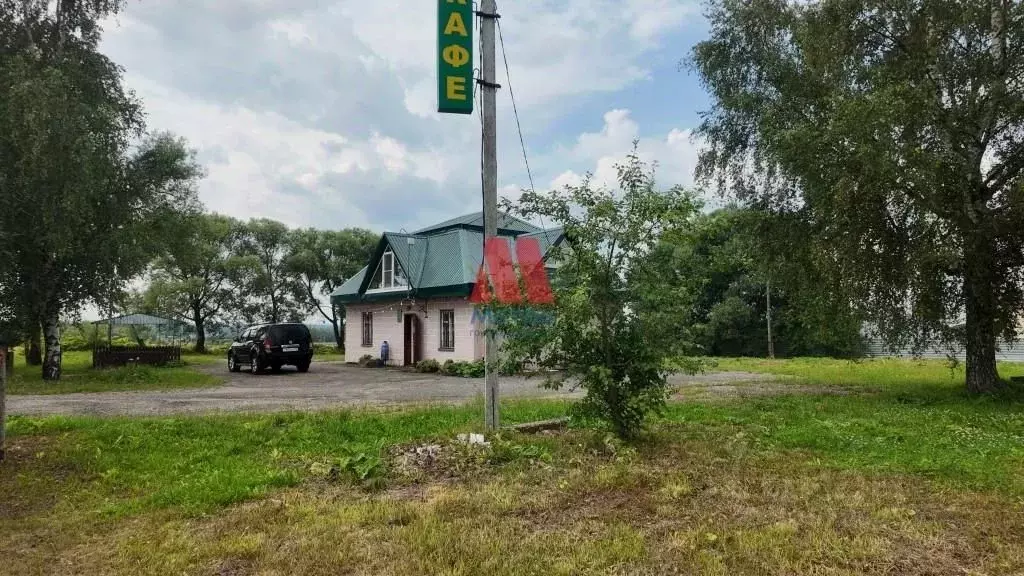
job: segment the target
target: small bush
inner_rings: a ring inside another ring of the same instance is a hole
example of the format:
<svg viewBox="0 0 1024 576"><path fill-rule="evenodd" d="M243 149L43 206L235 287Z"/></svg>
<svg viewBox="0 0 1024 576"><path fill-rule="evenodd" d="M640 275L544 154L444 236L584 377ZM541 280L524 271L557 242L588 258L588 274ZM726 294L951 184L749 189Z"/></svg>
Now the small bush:
<svg viewBox="0 0 1024 576"><path fill-rule="evenodd" d="M449 375L467 378L479 378L485 376L485 364L483 360L478 360L473 362L457 361L453 361L449 359L445 363L441 369L444 374Z"/></svg>
<svg viewBox="0 0 1024 576"><path fill-rule="evenodd" d="M332 481L340 480L343 476L362 483L368 487L376 485L378 480L382 479L386 471L384 464L379 456L363 452L353 452L345 455L333 461L314 461L309 466L309 472L315 476Z"/></svg>
<svg viewBox="0 0 1024 576"><path fill-rule="evenodd" d="M440 371L442 367L438 361L431 359L422 360L416 364L416 368L417 372L426 373L436 373Z"/></svg>
<svg viewBox="0 0 1024 576"><path fill-rule="evenodd" d="M376 366L375 358L369 354L365 354L359 358L358 362L360 366L365 366L363 367L371 366Z"/></svg>

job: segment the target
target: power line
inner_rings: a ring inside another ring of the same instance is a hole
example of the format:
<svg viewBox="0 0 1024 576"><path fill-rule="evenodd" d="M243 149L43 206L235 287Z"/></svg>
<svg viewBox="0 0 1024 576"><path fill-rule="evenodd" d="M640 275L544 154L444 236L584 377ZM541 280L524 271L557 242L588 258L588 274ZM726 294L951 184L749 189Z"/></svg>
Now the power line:
<svg viewBox="0 0 1024 576"><path fill-rule="evenodd" d="M497 29L506 75L506 79L508 86L523 157L530 185L530 191L536 194L536 191L531 169L529 164L527 151L517 107L510 75L510 68L505 47L500 18L497 22ZM537 214L540 218L545 238L550 248L551 240L549 234L549 230L542 214Z"/></svg>
<svg viewBox="0 0 1024 576"><path fill-rule="evenodd" d="M522 153L528 176L530 183L531 191L535 193L535 188L529 163L524 139L513 89L510 77L509 65L505 48L500 20L497 20L497 26L499 39L506 73L506 77L514 113L515 120L521 145Z"/></svg>

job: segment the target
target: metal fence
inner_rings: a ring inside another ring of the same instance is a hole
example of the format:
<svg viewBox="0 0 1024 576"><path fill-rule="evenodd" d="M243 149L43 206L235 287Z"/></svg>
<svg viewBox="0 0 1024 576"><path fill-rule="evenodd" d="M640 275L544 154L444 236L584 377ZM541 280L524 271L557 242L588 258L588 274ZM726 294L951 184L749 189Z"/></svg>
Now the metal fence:
<svg viewBox="0 0 1024 576"><path fill-rule="evenodd" d="M144 346L110 346L102 345L93 349L93 368L101 368L140 364L151 365L163 365L181 360L181 346L158 346L154 347Z"/></svg>

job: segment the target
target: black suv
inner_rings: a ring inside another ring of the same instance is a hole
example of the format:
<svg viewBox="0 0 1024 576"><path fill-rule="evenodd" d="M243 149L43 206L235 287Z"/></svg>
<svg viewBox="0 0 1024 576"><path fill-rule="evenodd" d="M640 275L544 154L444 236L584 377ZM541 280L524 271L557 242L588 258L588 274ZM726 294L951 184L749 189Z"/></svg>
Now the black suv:
<svg viewBox="0 0 1024 576"><path fill-rule="evenodd" d="M313 356L313 348L311 335L306 325L294 323L285 324L266 324L249 327L238 336L228 351L228 367L231 372L239 372L245 365L251 373L258 374L269 368L277 372L284 365L293 365L301 372L307 372Z"/></svg>

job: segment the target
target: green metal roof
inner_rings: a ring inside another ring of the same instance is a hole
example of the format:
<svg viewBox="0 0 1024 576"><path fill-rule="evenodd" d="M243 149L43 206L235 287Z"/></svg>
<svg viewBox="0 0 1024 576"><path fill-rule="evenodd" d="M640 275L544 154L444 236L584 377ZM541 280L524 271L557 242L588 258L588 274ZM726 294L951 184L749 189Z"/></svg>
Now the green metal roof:
<svg viewBox="0 0 1024 576"><path fill-rule="evenodd" d="M462 228L479 229L482 233L484 224L482 211L461 216L418 230L414 234L425 234L436 233L455 228ZM502 235L510 234L515 235L540 231L541 229L525 221L504 213L499 213L498 224L498 232Z"/></svg>
<svg viewBox="0 0 1024 576"><path fill-rule="evenodd" d="M413 296L468 295L472 290L483 256L483 229L472 222L472 214L441 223L413 234L384 232L368 265L336 290L331 297L333 303L340 304L363 301L398 299ZM410 282L409 291L377 293L365 293L370 282L371 266L375 269L389 246ZM547 256L552 247L563 241L564 233L562 229L542 230L522 221L511 219L508 224L530 229L506 234L506 241L513 242L516 236L520 238L533 237L539 241L542 253ZM515 250L510 245L512 255L515 260Z"/></svg>
<svg viewBox="0 0 1024 576"><path fill-rule="evenodd" d="M99 325L112 324L110 325L146 326L173 325L180 325L185 323L179 320L172 319L141 313L133 313L99 320L92 322L92 324Z"/></svg>

